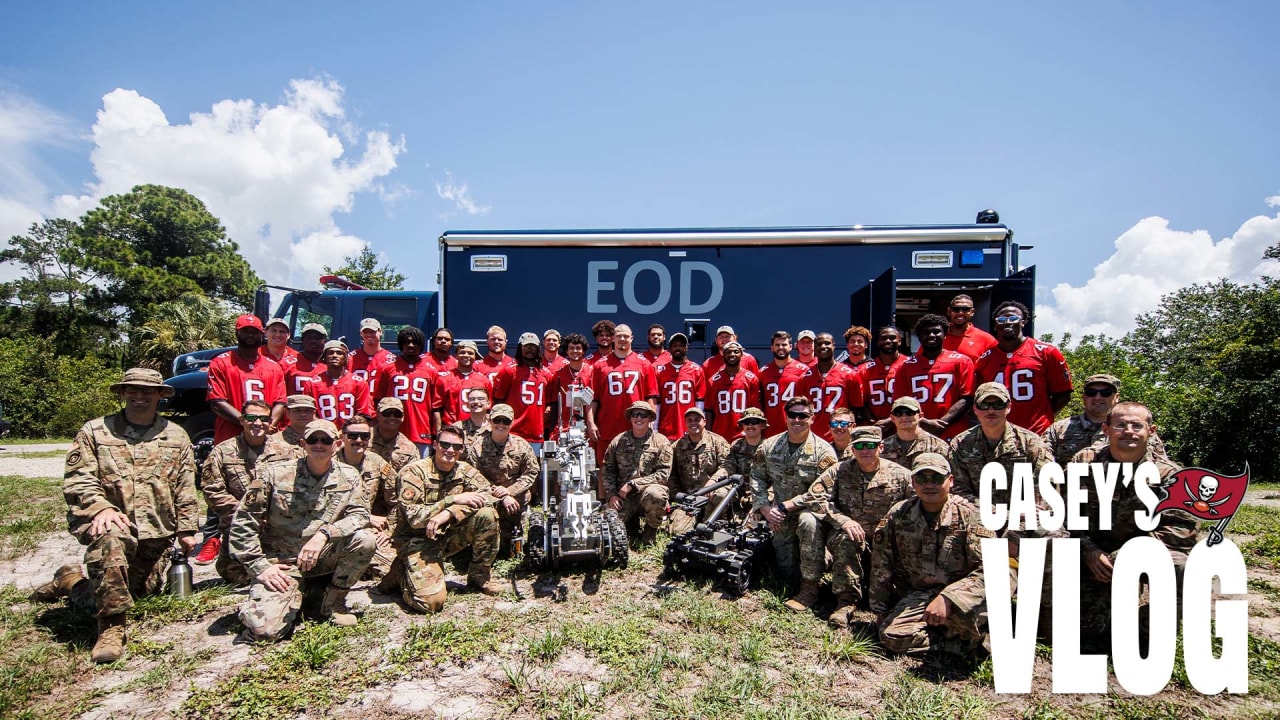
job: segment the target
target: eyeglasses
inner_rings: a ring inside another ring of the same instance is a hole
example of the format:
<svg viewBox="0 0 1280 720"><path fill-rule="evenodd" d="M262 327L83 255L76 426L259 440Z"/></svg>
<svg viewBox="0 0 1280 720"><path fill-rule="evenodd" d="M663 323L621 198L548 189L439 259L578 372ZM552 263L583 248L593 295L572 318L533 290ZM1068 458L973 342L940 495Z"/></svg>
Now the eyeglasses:
<svg viewBox="0 0 1280 720"><path fill-rule="evenodd" d="M503 417L499 417L497 418L490 418L490 423L493 425L511 425L513 420Z"/></svg>
<svg viewBox="0 0 1280 720"><path fill-rule="evenodd" d="M437 445L440 450L445 451L461 451L464 447L463 443L454 443L441 440L437 440Z"/></svg>
<svg viewBox="0 0 1280 720"><path fill-rule="evenodd" d="M945 482L948 476L932 472L921 472L912 476L913 481L919 482L925 484L941 485Z"/></svg>
<svg viewBox="0 0 1280 720"><path fill-rule="evenodd" d="M397 410L386 410L381 412L381 416L389 418L399 419L404 417L404 412Z"/></svg>
<svg viewBox="0 0 1280 720"><path fill-rule="evenodd" d="M852 443L853 450L871 450L879 447L881 443L874 441L857 441Z"/></svg>
<svg viewBox="0 0 1280 720"><path fill-rule="evenodd" d="M850 421L844 420L831 420L830 423L830 428L835 429L844 429L850 427L851 424Z"/></svg>
<svg viewBox="0 0 1280 720"><path fill-rule="evenodd" d="M347 439L354 441L364 440L365 441L369 440L371 436L371 432L348 432L344 434Z"/></svg>
<svg viewBox="0 0 1280 720"><path fill-rule="evenodd" d="M898 417L913 416L919 414L919 411L905 407L900 407L892 410L891 414Z"/></svg>
<svg viewBox="0 0 1280 720"><path fill-rule="evenodd" d="M960 313L970 313L974 311L974 306L957 306L953 305L949 308L951 312Z"/></svg>
<svg viewBox="0 0 1280 720"><path fill-rule="evenodd" d="M308 444L320 444L328 446L334 444L335 439L326 435L314 435L305 439Z"/></svg>
<svg viewBox="0 0 1280 720"><path fill-rule="evenodd" d="M1108 424L1112 429L1121 430L1126 430L1141 431L1149 427L1146 423L1135 421L1126 422L1118 421L1116 422L1109 422Z"/></svg>
<svg viewBox="0 0 1280 720"><path fill-rule="evenodd" d="M247 413L242 415L242 419L246 422L250 423L259 422L270 422L272 416L268 415Z"/></svg>
<svg viewBox="0 0 1280 720"><path fill-rule="evenodd" d="M1117 391L1113 388L1103 388L1099 389L1095 388L1091 389L1087 387L1083 392L1084 397L1095 397L1100 396L1106 398L1112 397Z"/></svg>
<svg viewBox="0 0 1280 720"><path fill-rule="evenodd" d="M1003 315L995 318L995 322L998 324L1014 324L1024 320L1020 315Z"/></svg>
<svg viewBox="0 0 1280 720"><path fill-rule="evenodd" d="M980 402L976 404L976 408L983 411L998 410L1002 410L1008 407L1008 402L998 400L996 401L992 401Z"/></svg>
<svg viewBox="0 0 1280 720"><path fill-rule="evenodd" d="M806 419L812 417L811 413L804 412L800 411L788 411L786 414L788 418L793 419Z"/></svg>

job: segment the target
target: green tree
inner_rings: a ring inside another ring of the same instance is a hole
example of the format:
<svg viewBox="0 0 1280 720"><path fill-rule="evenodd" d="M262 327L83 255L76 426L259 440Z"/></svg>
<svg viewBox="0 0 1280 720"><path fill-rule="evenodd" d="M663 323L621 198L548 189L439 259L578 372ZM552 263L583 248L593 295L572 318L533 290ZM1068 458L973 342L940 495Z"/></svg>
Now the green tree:
<svg viewBox="0 0 1280 720"><path fill-rule="evenodd" d="M371 290L404 290L405 276L399 273L389 263L379 266L379 257L366 245L358 255L345 257L343 266L335 269L325 265L323 269L324 274L337 275Z"/></svg>
<svg viewBox="0 0 1280 720"><path fill-rule="evenodd" d="M154 306L146 322L130 333L138 352L148 361L166 372L177 355L203 349L223 347L234 344L233 313L224 303L204 295L193 294Z"/></svg>
<svg viewBox="0 0 1280 720"><path fill-rule="evenodd" d="M181 189L154 185L139 185L126 194L109 196L81 218L79 236L85 252L85 263L104 279L104 299L123 313L133 327L143 324L154 306L198 292L246 308L251 307L253 292L262 282L239 253L237 244L227 238L225 229L200 200Z"/></svg>
<svg viewBox="0 0 1280 720"><path fill-rule="evenodd" d="M0 382L0 401L7 419L13 423L13 435L22 437L72 436L83 423L91 418L119 410L119 400L109 389L110 384L120 379L122 373L93 355L83 356L58 355L51 339L44 336L24 335L0 340L0 377L6 378L7 382Z"/></svg>
<svg viewBox="0 0 1280 720"><path fill-rule="evenodd" d="M1067 332L1058 344L1064 355L1071 371L1074 387L1082 389L1087 378L1096 374L1109 374L1119 378L1121 385L1120 398L1140 402L1149 406L1157 416L1163 416L1169 400L1169 390L1156 384L1137 363L1131 350L1119 340L1103 335L1086 335L1074 344L1071 334ZM1057 416L1061 418L1083 413L1083 404L1080 392L1075 392L1068 406ZM1049 333L1040 338L1047 342L1054 343L1054 337Z"/></svg>

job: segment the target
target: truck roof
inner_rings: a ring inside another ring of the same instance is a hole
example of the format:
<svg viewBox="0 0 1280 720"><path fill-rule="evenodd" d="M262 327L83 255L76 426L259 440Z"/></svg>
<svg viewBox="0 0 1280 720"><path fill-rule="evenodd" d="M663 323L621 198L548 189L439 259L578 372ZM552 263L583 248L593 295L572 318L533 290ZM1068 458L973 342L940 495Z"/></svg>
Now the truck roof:
<svg viewBox="0 0 1280 720"><path fill-rule="evenodd" d="M438 240L445 248L460 248L472 246L501 246L515 244L526 246L749 246L823 244L881 244L939 242L1002 242L1012 238L1012 231L1003 224L967 224L961 225L823 226L776 227L522 230L471 230L445 231Z"/></svg>

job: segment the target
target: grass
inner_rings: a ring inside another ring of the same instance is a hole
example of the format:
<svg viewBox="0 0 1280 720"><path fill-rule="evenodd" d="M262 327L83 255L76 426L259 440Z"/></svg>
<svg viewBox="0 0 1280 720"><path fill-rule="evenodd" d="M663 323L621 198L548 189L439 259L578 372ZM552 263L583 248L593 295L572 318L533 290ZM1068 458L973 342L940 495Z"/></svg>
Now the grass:
<svg viewBox="0 0 1280 720"><path fill-rule="evenodd" d="M61 480L53 478L32 478L16 475L0 475L0 561L20 556L35 547L46 535L59 529L65 529L64 518L66 506L61 497Z"/></svg>
<svg viewBox="0 0 1280 720"><path fill-rule="evenodd" d="M25 459L56 458L63 458L67 455L67 451L63 450L26 451L21 449L6 451L14 457Z"/></svg>
<svg viewBox="0 0 1280 720"><path fill-rule="evenodd" d="M927 718L952 719L987 718L991 704L984 698L970 690L955 691L945 686L924 681L905 673L898 673L881 691L883 706L875 715L876 720L902 720Z"/></svg>
<svg viewBox="0 0 1280 720"><path fill-rule="evenodd" d="M0 717L12 718L65 717L78 714L86 708L83 703L91 692L60 692L56 697L51 695L54 690L70 684L92 672L85 648L93 639L92 619L80 613L59 608L66 622L58 622L60 633L39 625L42 616L48 614L47 608L26 604L26 595L9 585L0 588Z"/></svg>
<svg viewBox="0 0 1280 720"><path fill-rule="evenodd" d="M390 653L391 660L401 666L424 662L431 665L450 663L465 665L497 650L499 644L505 635L504 625L494 620L479 621L471 619L446 619L430 618L426 622L416 623L410 627L403 645Z"/></svg>
<svg viewBox="0 0 1280 720"><path fill-rule="evenodd" d="M239 604L244 598L233 594L233 588L227 584L215 583L192 593L190 597L184 599L165 594L159 594L138 598L130 614L130 619L134 622L160 626L178 622L188 622L200 619L212 612L232 608Z"/></svg>

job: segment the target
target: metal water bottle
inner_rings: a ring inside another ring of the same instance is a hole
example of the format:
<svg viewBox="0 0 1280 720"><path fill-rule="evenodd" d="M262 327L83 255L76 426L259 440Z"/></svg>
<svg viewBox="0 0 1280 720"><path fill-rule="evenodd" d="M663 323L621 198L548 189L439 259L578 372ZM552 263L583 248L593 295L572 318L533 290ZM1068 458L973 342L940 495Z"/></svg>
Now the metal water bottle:
<svg viewBox="0 0 1280 720"><path fill-rule="evenodd" d="M184 599L190 597L193 591L192 574L192 569L188 562L187 554L175 543L171 547L169 558L171 563L167 573L166 589L169 595Z"/></svg>
<svg viewBox="0 0 1280 720"><path fill-rule="evenodd" d="M523 557L524 533L524 529L522 523L516 522L512 532L511 541L512 557Z"/></svg>

